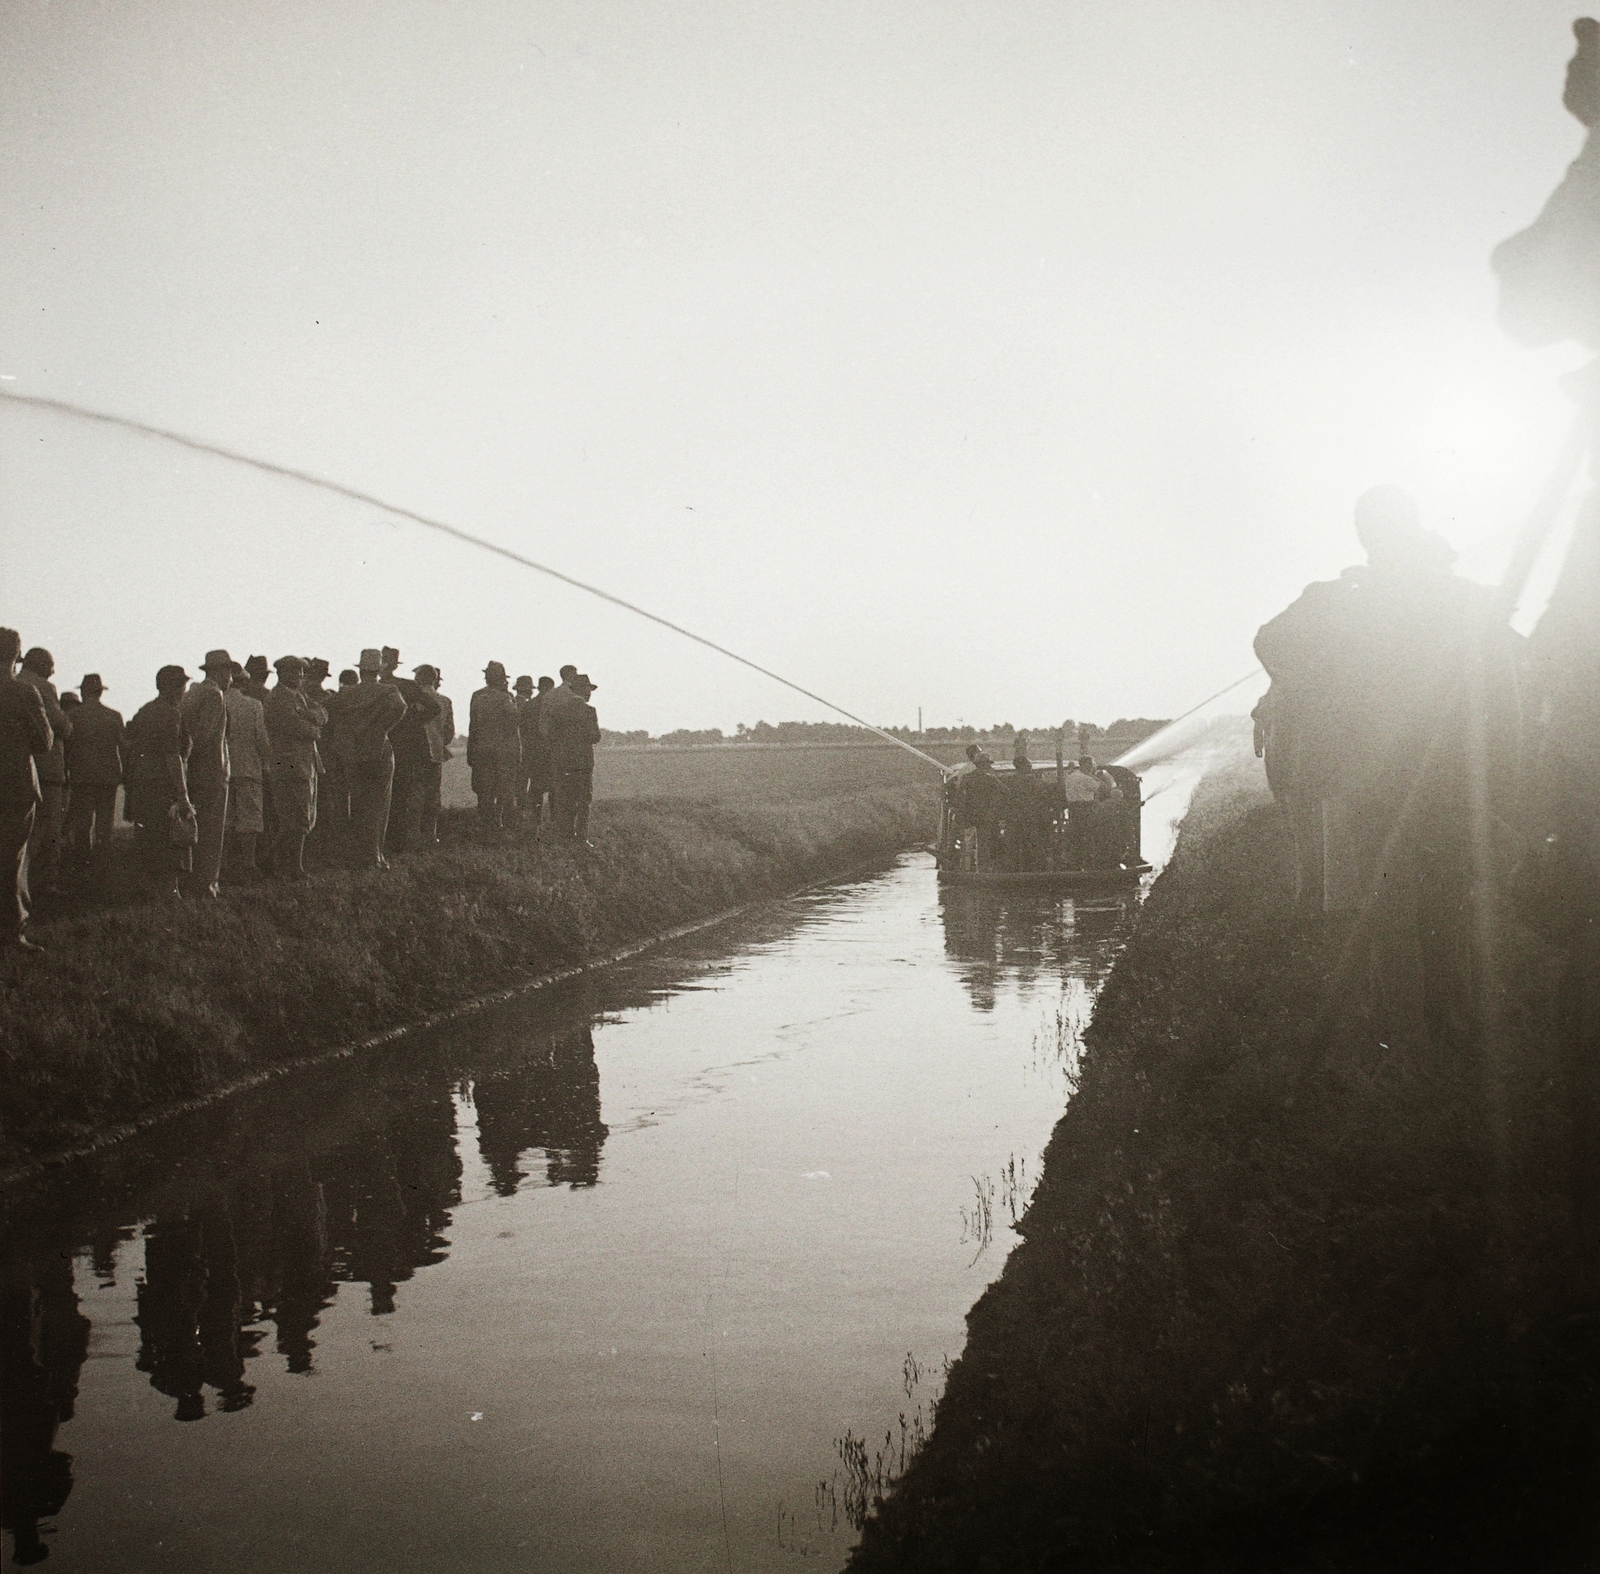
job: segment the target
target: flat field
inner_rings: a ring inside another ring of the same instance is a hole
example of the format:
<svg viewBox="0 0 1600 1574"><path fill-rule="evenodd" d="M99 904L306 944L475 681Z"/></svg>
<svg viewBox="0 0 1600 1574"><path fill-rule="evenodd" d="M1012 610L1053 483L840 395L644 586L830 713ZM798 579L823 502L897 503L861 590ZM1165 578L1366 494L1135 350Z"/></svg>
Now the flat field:
<svg viewBox="0 0 1600 1574"><path fill-rule="evenodd" d="M597 801L627 799L682 799L752 803L793 803L907 786L938 787L939 778L933 767L896 746L875 745L753 747L744 745L690 749L644 748L598 749L596 753L594 794ZM457 740L458 756L445 766L442 792L446 807L469 807L474 804L463 740ZM959 745L930 748L938 757L960 758Z"/></svg>

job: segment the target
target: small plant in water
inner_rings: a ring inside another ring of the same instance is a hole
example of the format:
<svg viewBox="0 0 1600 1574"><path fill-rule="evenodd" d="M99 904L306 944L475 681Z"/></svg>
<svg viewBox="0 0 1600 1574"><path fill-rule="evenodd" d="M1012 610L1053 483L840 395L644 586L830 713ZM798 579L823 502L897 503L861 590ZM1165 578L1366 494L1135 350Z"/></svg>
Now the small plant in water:
<svg viewBox="0 0 1600 1574"><path fill-rule="evenodd" d="M1030 1190L1027 1180L1026 1158L1012 1155L1001 1173L1001 1195L1013 1228L1017 1226L1028 1205Z"/></svg>
<svg viewBox="0 0 1600 1574"><path fill-rule="evenodd" d="M903 1387L908 1399L912 1398L914 1390L923 1375L923 1369L915 1357L913 1352L908 1351L903 1364Z"/></svg>
<svg viewBox="0 0 1600 1574"><path fill-rule="evenodd" d="M1084 1033L1089 1023L1091 1012L1089 1002L1076 994L1063 997L1052 1017L1046 1020L1034 1035L1033 1064L1036 1069L1057 1066L1063 1074L1066 1094L1069 1098L1076 1094L1080 1085Z"/></svg>
<svg viewBox="0 0 1600 1574"><path fill-rule="evenodd" d="M901 1410L896 1426L885 1430L882 1446L871 1447L865 1436L857 1437L850 1428L834 1444L843 1469L842 1491L835 1495L831 1486L826 1490L835 1512L841 1505L852 1528L859 1532L864 1526L868 1516L925 1445L934 1424L938 1403L937 1394L917 1403L910 1415ZM926 1370L909 1351L902 1368L903 1386L910 1401ZM943 1373L947 1378L951 1364L947 1355L943 1362ZM818 1508L820 1524L823 1486L819 1484Z"/></svg>
<svg viewBox="0 0 1600 1574"><path fill-rule="evenodd" d="M977 1250L973 1262L991 1242L993 1229L993 1210L995 1198L995 1184L987 1174L972 1177L975 1193L975 1201L972 1209L963 1208L961 1212L963 1231L961 1239L962 1244L976 1243Z"/></svg>

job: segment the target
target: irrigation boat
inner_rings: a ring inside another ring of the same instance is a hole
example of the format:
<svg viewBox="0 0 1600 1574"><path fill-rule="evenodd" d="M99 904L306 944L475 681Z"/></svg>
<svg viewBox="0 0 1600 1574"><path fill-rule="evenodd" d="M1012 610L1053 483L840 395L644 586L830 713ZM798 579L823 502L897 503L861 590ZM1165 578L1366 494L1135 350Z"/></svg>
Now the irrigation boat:
<svg viewBox="0 0 1600 1574"><path fill-rule="evenodd" d="M1086 895L1132 889L1153 869L1141 852L1142 784L1134 771L1118 766L1066 765L1058 752L1054 767L1037 768L1021 754L1011 762L991 762L985 755L951 773L944 784L938 840L934 847L939 882L959 886L1045 889Z"/></svg>

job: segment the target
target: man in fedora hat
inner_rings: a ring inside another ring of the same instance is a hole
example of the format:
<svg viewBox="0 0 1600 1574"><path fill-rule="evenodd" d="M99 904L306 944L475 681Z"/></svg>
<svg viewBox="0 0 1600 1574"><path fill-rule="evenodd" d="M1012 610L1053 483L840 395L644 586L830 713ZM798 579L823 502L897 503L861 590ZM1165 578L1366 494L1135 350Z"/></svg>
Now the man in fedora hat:
<svg viewBox="0 0 1600 1574"><path fill-rule="evenodd" d="M270 693L262 682L241 681L241 669L236 668L234 683L223 696L228 711L229 781L228 829L231 833L230 880L258 881L257 844L265 836L269 842L276 822L271 814L268 793L272 757L265 716L265 702L255 695ZM251 658L264 666L265 658Z"/></svg>
<svg viewBox="0 0 1600 1574"><path fill-rule="evenodd" d="M264 706L269 693L267 681L270 669L265 655L252 654L243 665L243 677L235 680L234 687Z"/></svg>
<svg viewBox="0 0 1600 1574"><path fill-rule="evenodd" d="M81 867L104 868L114 823L116 795L123 779L124 722L120 714L103 703L104 684L98 673L85 674L80 685L81 704L73 717L73 732L67 742L66 761L70 790L65 835L75 863Z"/></svg>
<svg viewBox="0 0 1600 1574"><path fill-rule="evenodd" d="M264 716L266 703L271 691L268 685L270 667L265 655L252 654L243 665L243 678L236 674L233 689L261 704ZM262 865L270 872L276 837L275 798L264 784L261 793L261 821L260 844L263 850ZM230 782L230 826L237 844L239 837L238 821L241 811L238 800L241 795L240 780L242 774L238 758L233 758ZM230 735L230 748L235 750L240 729L236 723ZM245 862L254 870L254 859L252 854ZM244 818L253 819L253 815L246 813ZM260 780L265 783L268 777L262 776ZM235 853L241 851L236 844Z"/></svg>
<svg viewBox="0 0 1600 1574"><path fill-rule="evenodd" d="M518 707L508 685L506 669L501 662L491 660L485 669L485 687L472 695L469 712L468 759L472 780L472 789L477 796L481 827L486 837L495 839L503 832L509 816L514 813L521 756Z"/></svg>
<svg viewBox="0 0 1600 1574"><path fill-rule="evenodd" d="M183 720L192 742L188 771L189 796L197 814L198 836L193 859L193 890L202 897L217 898L228 811L230 764L226 694L232 684L234 662L225 648L208 651L201 665L203 676L183 697Z"/></svg>
<svg viewBox="0 0 1600 1574"><path fill-rule="evenodd" d="M126 817L136 824L138 852L146 874L157 880L166 895L179 895L178 881L192 866L192 847L172 835L174 814L192 820L195 808L189 793L187 771L192 745L182 714L188 675L180 665L165 665L156 672L157 698L143 706L127 724L124 742Z"/></svg>
<svg viewBox="0 0 1600 1574"><path fill-rule="evenodd" d="M592 795L593 749L600 736L596 710L588 702L597 687L586 674L576 673L567 681L574 699L558 712L552 743L553 762L557 778L555 820L557 834L588 847L587 828Z"/></svg>
<svg viewBox="0 0 1600 1574"><path fill-rule="evenodd" d="M312 704L323 705L327 694L326 681L331 674L331 665L325 658L302 658L306 666L306 676L301 691Z"/></svg>
<svg viewBox="0 0 1600 1574"><path fill-rule="evenodd" d="M277 878L293 882L304 878L304 847L307 836L317 823L319 740L328 712L304 693L308 664L301 658L289 654L276 660L278 683L269 693L265 714L272 759L270 783L276 814L276 842L273 867Z"/></svg>
<svg viewBox="0 0 1600 1574"><path fill-rule="evenodd" d="M38 690L54 737L51 746L36 759L41 797L29 843L28 878L32 895L54 894L59 882L62 830L66 792L65 742L72 732L72 723L60 705L56 688L50 681L55 669L53 657L49 651L37 646L25 654L17 678Z"/></svg>
<svg viewBox="0 0 1600 1574"><path fill-rule="evenodd" d="M552 798L554 785L549 744L540 729L544 706L555 687L555 680L547 675L538 679L537 690L521 708L520 719L522 762L519 774L519 806L536 836L542 836L547 815L547 801Z"/></svg>
<svg viewBox="0 0 1600 1574"><path fill-rule="evenodd" d="M438 692L442 674L430 663L414 667L415 680L421 690L438 702L438 711L424 726L430 756L422 772L421 786L415 801L417 819L415 844L430 848L438 843L438 823L441 807L442 767L454 754L455 722L452 699Z"/></svg>
<svg viewBox="0 0 1600 1574"><path fill-rule="evenodd" d="M578 670L574 664L565 664L559 668L560 681L541 701L539 724L540 737L552 745L559 728L562 716L568 706L582 703L573 688L573 681L577 675Z"/></svg>
<svg viewBox="0 0 1600 1574"><path fill-rule="evenodd" d="M383 670L381 681L398 689L406 701L406 713L389 735L395 757L392 805L387 835L387 852L395 853L403 851L419 837L420 804L431 755L426 727L439 714L438 696L425 690L414 678L401 678L397 672L401 652L395 647L385 647L382 652Z"/></svg>
<svg viewBox="0 0 1600 1574"><path fill-rule="evenodd" d="M0 886L0 942L28 952L42 949L27 938L24 929L29 913L27 851L40 797L36 760L49 752L54 738L38 688L15 677L21 642L15 630L0 628Z"/></svg>
<svg viewBox="0 0 1600 1574"><path fill-rule="evenodd" d="M338 723L343 768L350 795L353 844L352 860L357 868L388 869L383 847L391 806L394 771L394 753L389 734L406 714L406 700L397 687L383 681L383 655L379 648L362 649L358 666L358 682L329 697L329 716Z"/></svg>
<svg viewBox="0 0 1600 1574"><path fill-rule="evenodd" d="M520 760L516 776L515 806L517 823L523 827L527 826L530 797L529 788L529 769L534 757L533 742L536 738L539 700L533 677L526 674L518 677L513 687L518 716ZM536 811L532 823L536 829L540 820Z"/></svg>

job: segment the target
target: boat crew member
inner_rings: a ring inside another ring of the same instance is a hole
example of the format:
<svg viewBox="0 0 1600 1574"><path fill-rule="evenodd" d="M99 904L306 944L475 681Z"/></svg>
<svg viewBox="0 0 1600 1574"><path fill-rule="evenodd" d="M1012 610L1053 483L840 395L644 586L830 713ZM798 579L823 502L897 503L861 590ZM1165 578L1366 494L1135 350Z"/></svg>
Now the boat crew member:
<svg viewBox="0 0 1600 1574"><path fill-rule="evenodd" d="M1066 804L1067 820L1064 853L1068 868L1084 868L1088 865L1094 805L1100 795L1100 785L1090 770L1086 769L1080 760L1068 761L1060 788Z"/></svg>
<svg viewBox="0 0 1600 1574"><path fill-rule="evenodd" d="M973 770L959 782L957 806L963 844L972 849L972 869L999 868L1003 849L1002 833L1001 790L994 774L992 758L975 743L968 745L965 752Z"/></svg>
<svg viewBox="0 0 1600 1574"><path fill-rule="evenodd" d="M1026 756L1019 756L1012 761L1014 774L1005 809L1005 838L1009 867L1017 871L1037 871L1049 868L1057 816L1065 801L1060 788L1043 780Z"/></svg>

